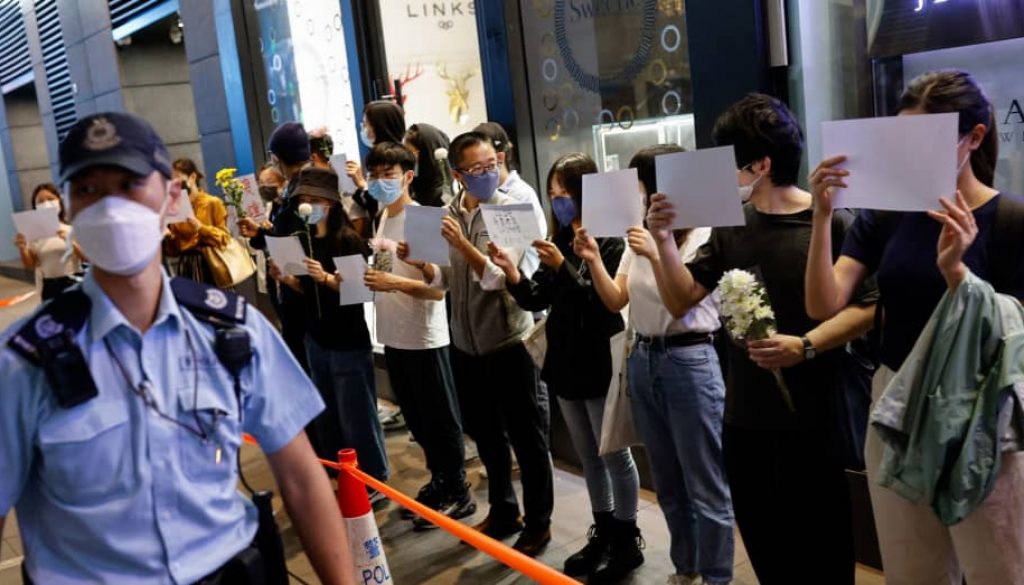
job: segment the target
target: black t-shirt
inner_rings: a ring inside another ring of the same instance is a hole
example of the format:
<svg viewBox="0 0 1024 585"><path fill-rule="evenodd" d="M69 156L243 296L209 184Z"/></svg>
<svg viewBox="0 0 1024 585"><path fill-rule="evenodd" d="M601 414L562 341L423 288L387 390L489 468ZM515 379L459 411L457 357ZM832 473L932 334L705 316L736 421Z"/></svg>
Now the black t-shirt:
<svg viewBox="0 0 1024 585"><path fill-rule="evenodd" d="M804 289L805 273L812 228L812 213L810 209L794 214L779 215L760 213L751 203L744 206L746 226L716 228L689 267L696 281L710 291L715 289L724 272L734 269L746 270L754 274L764 285L774 311L780 335L802 336L821 324L806 315ZM837 386L838 350L821 353L813 360L782 370L797 411L795 415L788 410L771 372L759 367L750 360L746 350L735 343L728 343L725 419L729 424L750 428L771 429L820 429L832 424ZM848 211L837 211L833 218L833 258L838 257L845 233L853 218ZM876 301L877 292L866 286L855 298L854 304L870 304Z"/></svg>
<svg viewBox="0 0 1024 585"><path fill-rule="evenodd" d="M937 265L937 243L942 226L925 213L906 213L861 211L852 227L841 250L843 254L865 265L869 274L876 274L884 313L884 321L881 333L881 363L897 371L908 356L947 287ZM980 233L965 254L964 262L973 273L986 280L990 277L990 242L1000 195L973 211ZM1018 283L1016 290L1000 291L1024 299L1024 265L1016 272L1021 276L1013 281Z"/></svg>
<svg viewBox="0 0 1024 585"><path fill-rule="evenodd" d="M369 332L365 319L363 305L340 306L339 293L324 285L314 283L312 277L304 276L299 278L303 288L302 302L305 312L307 333L322 347L326 349L346 351L351 350L369 350L372 346ZM369 255L368 247L352 232L339 242L335 237L312 238L313 252L311 257L321 263L327 273L333 273L335 269L333 258L356 254ZM299 238L308 254L307 240L304 233ZM319 295L319 314L315 295L314 286Z"/></svg>

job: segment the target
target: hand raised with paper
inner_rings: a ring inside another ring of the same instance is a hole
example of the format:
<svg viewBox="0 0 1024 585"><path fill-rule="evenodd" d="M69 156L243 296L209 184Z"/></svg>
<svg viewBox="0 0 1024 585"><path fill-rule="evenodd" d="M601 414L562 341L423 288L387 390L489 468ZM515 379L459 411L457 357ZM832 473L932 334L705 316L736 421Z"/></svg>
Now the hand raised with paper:
<svg viewBox="0 0 1024 585"><path fill-rule="evenodd" d="M627 235L627 242L630 248L637 256L644 257L653 262L658 261L658 256L657 245L652 235L647 229L640 227L629 228Z"/></svg>
<svg viewBox="0 0 1024 585"><path fill-rule="evenodd" d="M513 285L518 284L521 279L521 274L512 258L499 246L493 242L488 242L488 253L491 261L505 273L507 282Z"/></svg>
<svg viewBox="0 0 1024 585"><path fill-rule="evenodd" d="M471 244L464 235L462 227L459 222L450 216L445 216L442 220L442 226L441 230L443 238L453 247L460 250Z"/></svg>
<svg viewBox="0 0 1024 585"><path fill-rule="evenodd" d="M963 256L973 243L979 232L975 217L962 193L957 191L955 204L944 197L939 200L945 212L928 211L928 215L943 225L937 244L937 264L950 290L955 290L964 279L968 270L963 261Z"/></svg>
<svg viewBox="0 0 1024 585"><path fill-rule="evenodd" d="M538 240L533 243L533 247L537 249L539 258L541 263L555 270L559 270L564 262L564 256L554 243L543 240Z"/></svg>
<svg viewBox="0 0 1024 585"><path fill-rule="evenodd" d="M656 193L651 196L646 219L647 224L651 234L657 243L665 242L672 237L671 227L677 215L675 207L665 194L660 193Z"/></svg>
<svg viewBox="0 0 1024 585"><path fill-rule="evenodd" d="M848 187L844 180L850 173L846 169L835 168L847 160L847 156L841 155L822 160L810 175L809 183L814 202L814 213L823 216L830 216L833 210L833 200L835 189Z"/></svg>
<svg viewBox="0 0 1024 585"><path fill-rule="evenodd" d="M359 163L355 161L346 161L346 172L354 184L359 189L367 189L367 183L364 177L362 169Z"/></svg>
<svg viewBox="0 0 1024 585"><path fill-rule="evenodd" d="M595 239L589 236L585 228L580 228L575 234L573 245L575 254L588 263L598 262L601 260L599 247Z"/></svg>

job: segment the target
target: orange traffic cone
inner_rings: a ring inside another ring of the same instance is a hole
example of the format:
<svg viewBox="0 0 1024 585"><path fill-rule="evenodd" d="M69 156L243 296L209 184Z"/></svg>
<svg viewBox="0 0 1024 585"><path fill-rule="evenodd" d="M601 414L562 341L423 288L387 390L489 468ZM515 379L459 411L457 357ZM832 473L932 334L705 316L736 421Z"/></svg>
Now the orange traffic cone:
<svg viewBox="0 0 1024 585"><path fill-rule="evenodd" d="M356 573L356 582L365 585L393 585L375 518L366 488L363 484L343 470L338 477L338 486L337 499L346 527ZM356 453L354 449L345 449L338 452L338 460L341 465L358 465Z"/></svg>

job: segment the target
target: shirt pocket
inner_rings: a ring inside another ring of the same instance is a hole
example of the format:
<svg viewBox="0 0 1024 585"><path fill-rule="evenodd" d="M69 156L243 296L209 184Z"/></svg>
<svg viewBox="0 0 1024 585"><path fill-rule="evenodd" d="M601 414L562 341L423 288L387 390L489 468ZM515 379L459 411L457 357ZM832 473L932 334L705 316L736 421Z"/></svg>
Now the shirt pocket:
<svg viewBox="0 0 1024 585"><path fill-rule="evenodd" d="M41 481L60 500L68 504L85 505L126 492L132 473L132 449L130 438L129 411L124 402L99 402L94 400L75 408L61 410L40 424L38 435L38 446L41 453Z"/></svg>
<svg viewBox="0 0 1024 585"><path fill-rule="evenodd" d="M198 395L192 387L180 389L178 393L179 407L179 420L190 428L180 428L178 433L179 453L182 470L187 478L195 482L214 483L231 480L234 476L237 463L237 453L241 443L241 434L238 416L238 407L234 395L219 395L200 384ZM198 434L188 429L196 430Z"/></svg>

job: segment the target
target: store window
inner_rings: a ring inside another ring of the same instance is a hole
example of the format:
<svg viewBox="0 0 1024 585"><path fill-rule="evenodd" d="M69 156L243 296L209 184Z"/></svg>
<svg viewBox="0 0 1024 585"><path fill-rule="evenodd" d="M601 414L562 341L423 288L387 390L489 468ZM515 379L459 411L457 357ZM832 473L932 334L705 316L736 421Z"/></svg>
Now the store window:
<svg viewBox="0 0 1024 585"><path fill-rule="evenodd" d="M254 5L259 23L261 55L267 84L266 99L274 125L290 121L299 121L309 130L325 127L334 140L336 153L344 153L352 160L359 160L357 120L355 113L340 5L339 0L290 0L286 2L270 2L255 0Z"/></svg>
<svg viewBox="0 0 1024 585"><path fill-rule="evenodd" d="M657 143L677 143L692 149L695 145L690 72L683 0L529 0L521 3L524 41L537 155L542 174L562 154L574 151L590 153L604 171L624 168L638 149Z"/></svg>
<svg viewBox="0 0 1024 585"><path fill-rule="evenodd" d="M380 11L387 66L390 78L401 82L401 97L408 124L426 123L436 126L452 138L487 120L474 2L461 0L441 2L425 2L413 0L380 0ZM395 95L395 88L391 87L389 93Z"/></svg>

